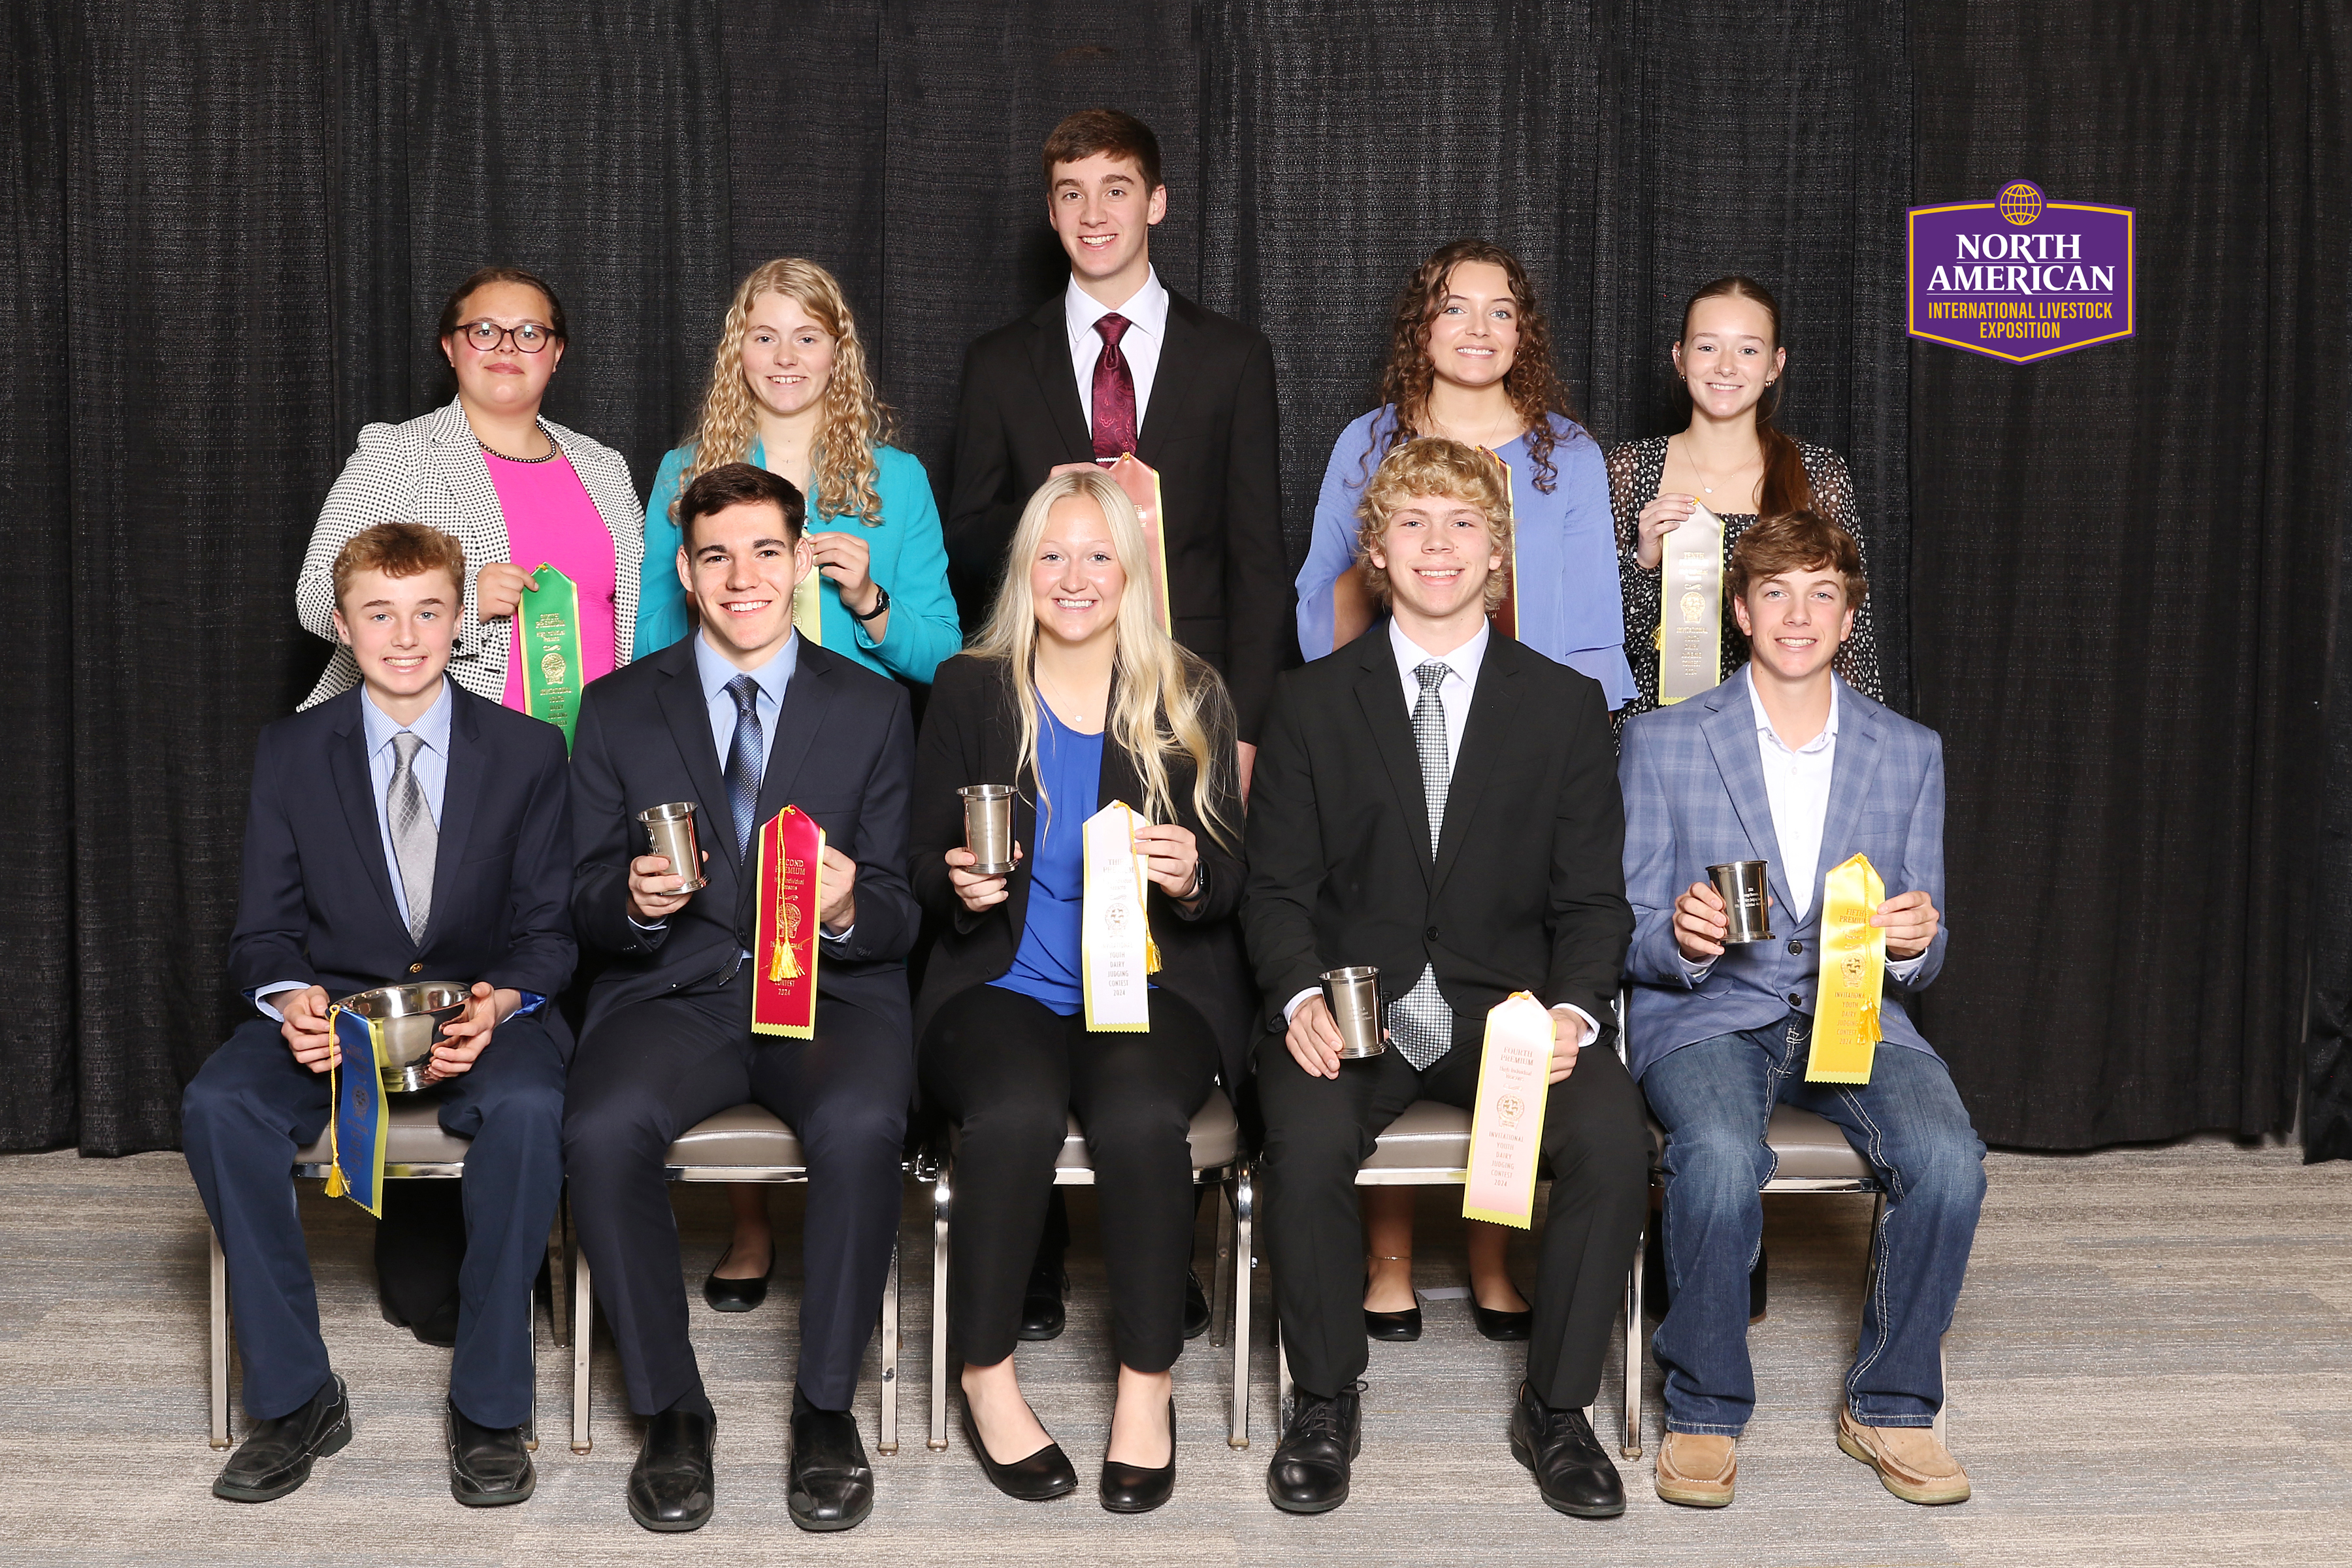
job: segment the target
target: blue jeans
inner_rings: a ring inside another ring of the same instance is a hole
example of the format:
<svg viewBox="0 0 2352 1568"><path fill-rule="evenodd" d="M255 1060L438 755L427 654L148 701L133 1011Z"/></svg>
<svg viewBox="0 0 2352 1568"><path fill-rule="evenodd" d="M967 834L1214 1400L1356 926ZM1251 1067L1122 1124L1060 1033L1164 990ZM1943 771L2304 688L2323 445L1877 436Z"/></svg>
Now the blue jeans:
<svg viewBox="0 0 2352 1568"><path fill-rule="evenodd" d="M1810 1084L1803 1078L1811 1020L1793 1014L1782 1023L1689 1044L1652 1063L1642 1082L1649 1105L1665 1129L1664 1239L1671 1304L1654 1338L1671 1432L1738 1436L1752 1413L1756 1395L1747 1345L1748 1279L1762 1242L1761 1189L1778 1163L1764 1139L1772 1107L1784 1101L1836 1123L1884 1183L1887 1196L1856 1353L1845 1381L1846 1404L1856 1421L1878 1426L1930 1426L1943 1399L1939 1347L1963 1282L1985 1187L1983 1150L1943 1062L1925 1051L1882 1044L1868 1085Z"/></svg>

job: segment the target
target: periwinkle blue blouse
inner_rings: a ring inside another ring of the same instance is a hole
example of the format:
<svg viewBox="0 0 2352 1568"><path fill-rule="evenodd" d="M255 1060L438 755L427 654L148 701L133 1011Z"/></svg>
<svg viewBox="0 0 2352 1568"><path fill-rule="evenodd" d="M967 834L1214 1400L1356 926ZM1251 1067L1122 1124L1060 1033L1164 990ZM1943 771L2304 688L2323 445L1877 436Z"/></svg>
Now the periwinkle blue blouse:
<svg viewBox="0 0 2352 1568"><path fill-rule="evenodd" d="M1497 449L1510 471L1516 531L1517 640L1600 682L1612 710L1633 698L1636 689L1622 645L1623 623L1613 520L1602 453L1595 441L1576 423L1551 414L1555 484L1549 494L1538 489L1524 435ZM1297 635L1302 655L1311 660L1331 653L1334 635L1333 584L1356 561L1358 502L1393 422L1392 406L1384 405L1350 423L1335 444L1318 500L1309 553L1296 580Z"/></svg>
<svg viewBox="0 0 2352 1568"><path fill-rule="evenodd" d="M869 575L891 596L891 610L882 641L874 643L841 602L839 588L827 577L819 591L823 646L885 675L929 684L938 665L961 649L962 639L955 604L949 587L942 529L929 479L918 458L885 445L875 450L881 522L872 528L854 518L818 517L809 521L809 532L855 529L869 546ZM646 516L646 548L635 632L635 657L642 658L685 637L692 623L675 565L681 535L672 510L691 447L681 447L666 454L654 480ZM755 439L745 460L764 467L763 446Z"/></svg>
<svg viewBox="0 0 2352 1568"><path fill-rule="evenodd" d="M1036 772L1045 787L1044 823L1031 865L1024 929L1012 968L991 984L1032 997L1060 1016L1075 1016L1084 1006L1082 967L1085 823L1096 812L1105 742L1103 733L1084 734L1067 727L1040 700Z"/></svg>

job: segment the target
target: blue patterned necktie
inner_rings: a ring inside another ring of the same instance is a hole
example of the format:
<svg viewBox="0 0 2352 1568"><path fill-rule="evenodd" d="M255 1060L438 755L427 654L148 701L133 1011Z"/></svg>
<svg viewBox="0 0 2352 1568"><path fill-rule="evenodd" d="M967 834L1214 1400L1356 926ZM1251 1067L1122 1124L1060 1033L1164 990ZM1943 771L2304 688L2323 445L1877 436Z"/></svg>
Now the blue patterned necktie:
<svg viewBox="0 0 2352 1568"><path fill-rule="evenodd" d="M738 717L725 768L739 865L749 853L764 762L763 734L757 710L758 681L747 673L730 679L726 689L737 704Z"/></svg>
<svg viewBox="0 0 2352 1568"><path fill-rule="evenodd" d="M1444 661L1431 660L1417 667L1413 672L1422 689L1412 717L1423 784L1433 856L1439 845L1450 784L1451 763L1448 752L1444 709L1439 689L1450 668ZM1391 1037L1406 1058L1417 1070L1423 1070L1452 1048L1453 1023L1452 1009L1442 994L1433 963L1428 963L1412 990L1397 999L1389 1011Z"/></svg>

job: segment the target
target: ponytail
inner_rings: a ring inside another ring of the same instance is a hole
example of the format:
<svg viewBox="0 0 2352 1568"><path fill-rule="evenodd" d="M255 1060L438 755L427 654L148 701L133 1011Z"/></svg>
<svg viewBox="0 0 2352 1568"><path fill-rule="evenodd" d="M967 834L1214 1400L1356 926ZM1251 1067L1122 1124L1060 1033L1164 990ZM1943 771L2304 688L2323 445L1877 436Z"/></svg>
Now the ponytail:
<svg viewBox="0 0 2352 1568"><path fill-rule="evenodd" d="M1811 480L1795 441L1771 423L1779 404L1785 374L1767 389L1756 410L1756 430L1764 460L1764 474L1759 500L1759 515L1767 517L1812 510L1814 498ZM1744 275L1729 275L1702 285L1686 302L1682 332L1686 340L1691 311L1704 300L1720 297L1747 298L1760 306L1770 320L1775 349L1781 345L1781 319L1777 300L1762 284Z"/></svg>

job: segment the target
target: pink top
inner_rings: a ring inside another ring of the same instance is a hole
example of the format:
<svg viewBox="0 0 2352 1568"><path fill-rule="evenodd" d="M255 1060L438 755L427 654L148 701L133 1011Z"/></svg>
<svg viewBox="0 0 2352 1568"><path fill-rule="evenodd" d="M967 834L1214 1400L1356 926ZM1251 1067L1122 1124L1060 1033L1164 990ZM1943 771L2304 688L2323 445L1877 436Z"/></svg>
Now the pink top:
<svg viewBox="0 0 2352 1568"><path fill-rule="evenodd" d="M519 462L485 452L485 460L506 521L513 563L530 573L544 562L561 570L577 584L580 607L580 637L583 683L611 672L615 667L616 583L614 546L604 519L560 448L550 458L536 462ZM524 710L520 659L514 640L520 637L520 626L511 631L503 706Z"/></svg>

